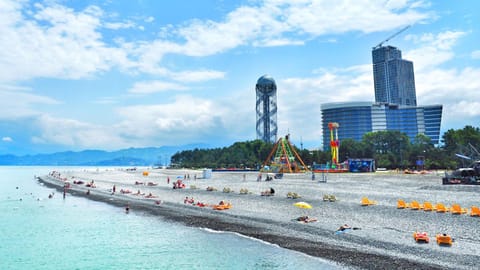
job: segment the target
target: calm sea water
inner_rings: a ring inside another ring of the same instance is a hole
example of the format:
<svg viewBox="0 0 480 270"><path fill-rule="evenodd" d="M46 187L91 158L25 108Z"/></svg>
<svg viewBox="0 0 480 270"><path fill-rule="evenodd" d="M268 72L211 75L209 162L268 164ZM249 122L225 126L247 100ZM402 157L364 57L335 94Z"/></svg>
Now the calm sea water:
<svg viewBox="0 0 480 270"><path fill-rule="evenodd" d="M65 200L59 191L49 200L48 195L55 191L41 185L34 179L34 175L44 175L54 169L61 171L67 168L25 167L0 167L0 269L341 269L337 265L312 257L249 238L230 233L223 233L188 227L166 221L159 217L133 212L125 214L122 208L111 206L107 204L67 195Z"/></svg>

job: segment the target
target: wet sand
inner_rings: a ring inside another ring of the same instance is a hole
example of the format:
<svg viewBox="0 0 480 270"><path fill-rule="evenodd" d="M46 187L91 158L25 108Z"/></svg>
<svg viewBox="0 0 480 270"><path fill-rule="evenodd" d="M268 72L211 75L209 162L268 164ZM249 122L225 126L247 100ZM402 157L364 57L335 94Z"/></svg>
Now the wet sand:
<svg viewBox="0 0 480 270"><path fill-rule="evenodd" d="M464 208L479 204L479 186L441 186L441 174L409 175L390 173L346 174L328 174L326 183L319 183L320 174L316 174L316 180L312 180L311 174L285 174L284 179L257 182L257 172L213 172L210 179L202 179L202 171L181 170L143 169L132 171L121 169L81 169L61 172L59 177L43 176L38 179L48 186L57 188L61 193L66 179L71 185L67 193L123 207L128 204L131 211L142 211L188 225L238 233L256 238L311 255L335 261L348 267L364 269L476 269L480 256L480 236L479 232L480 218L448 213L427 212L396 208L397 200L442 203L448 206L457 202ZM232 209L220 211L214 210L210 207L199 207L184 203L185 196L212 206L222 200L232 203ZM435 233L447 233L456 239L452 247L438 246L435 242ZM430 236L430 244L419 244L413 241L413 231L427 231ZM335 235L335 230L344 223L362 229ZM295 218L303 215L316 217L319 221L307 224L296 222ZM172 182L189 175L184 189L172 189ZM152 193L156 198L120 193L121 189L148 194ZM360 205L362 196L377 201L376 205L365 207ZM302 209L292 205L299 200L313 205L312 209ZM87 183L93 180L97 188L92 188L72 183L77 180ZM324 194L334 194L338 200L334 202L323 202ZM272 188L276 191L274 196L260 196L261 192ZM287 198L287 192L294 192L302 197L297 199ZM248 194L239 194L241 189L248 189ZM154 182L157 186L147 186L147 182ZM207 187L214 187L217 191L207 191ZM224 188L234 190L230 193L223 192ZM113 184L117 191L112 195ZM148 177L142 174L148 170ZM142 186L134 183L143 182Z"/></svg>

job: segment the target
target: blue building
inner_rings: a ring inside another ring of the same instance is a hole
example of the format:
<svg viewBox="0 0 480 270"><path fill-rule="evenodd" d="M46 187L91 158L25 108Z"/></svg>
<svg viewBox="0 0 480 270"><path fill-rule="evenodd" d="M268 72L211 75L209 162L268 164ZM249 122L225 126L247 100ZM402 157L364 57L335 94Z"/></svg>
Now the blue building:
<svg viewBox="0 0 480 270"><path fill-rule="evenodd" d="M381 46L372 50L373 74L374 80L375 102L387 103L410 106L417 106L413 63L410 61L402 59L401 51L395 47L391 46Z"/></svg>
<svg viewBox="0 0 480 270"><path fill-rule="evenodd" d="M399 131L406 134L413 141L418 134L423 134L429 137L433 144L438 144L440 139L440 129L443 105L417 106L413 63L402 58L401 51L394 46L376 46L372 51L373 74L374 80L375 102L351 102L329 103L321 105L323 137L323 144L326 151L329 147L329 135L328 122L339 122L338 136L340 141L348 138L360 141L365 133L379 131Z"/></svg>
<svg viewBox="0 0 480 270"><path fill-rule="evenodd" d="M339 102L321 104L323 137L324 150L329 148L328 142L330 136L328 126L328 122L335 122L339 123L338 136L340 141L348 138L356 141L360 141L365 133L369 132L393 130L405 133L413 141L418 134L424 134L430 138L433 144L438 144L440 137L440 127L442 112L442 105L418 106L400 106L396 104L365 102Z"/></svg>

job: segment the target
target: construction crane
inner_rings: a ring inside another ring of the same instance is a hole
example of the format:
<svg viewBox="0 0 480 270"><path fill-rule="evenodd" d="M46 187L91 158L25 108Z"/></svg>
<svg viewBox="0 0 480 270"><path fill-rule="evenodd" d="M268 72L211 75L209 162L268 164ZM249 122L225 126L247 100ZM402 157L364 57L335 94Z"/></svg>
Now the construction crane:
<svg viewBox="0 0 480 270"><path fill-rule="evenodd" d="M389 41L391 39L395 37L406 30L410 27L411 27L411 25L407 25L407 26L403 28L386 39L379 43L379 44L372 48L372 50L374 50L380 47L385 43Z"/></svg>

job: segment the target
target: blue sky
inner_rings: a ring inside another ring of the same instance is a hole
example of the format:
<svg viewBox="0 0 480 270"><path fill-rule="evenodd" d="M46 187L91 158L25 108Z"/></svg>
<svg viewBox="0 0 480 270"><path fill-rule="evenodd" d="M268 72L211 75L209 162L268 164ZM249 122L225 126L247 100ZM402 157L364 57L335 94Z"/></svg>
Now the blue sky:
<svg viewBox="0 0 480 270"><path fill-rule="evenodd" d="M122 148L203 143L215 147L255 139L255 83L261 75L270 74L277 84L279 137L289 133L292 143L312 149L322 146L320 104L329 102L374 100L371 48L407 25L411 27L387 43L402 50L403 57L414 62L418 105L444 104L442 133L449 129L459 129L467 125L480 127L480 1L434 1L382 0L297 1L277 0L255 1L185 0L171 1L142 0L100 1L56 1L0 0L0 154L52 153L58 151L92 149L114 150Z"/></svg>

